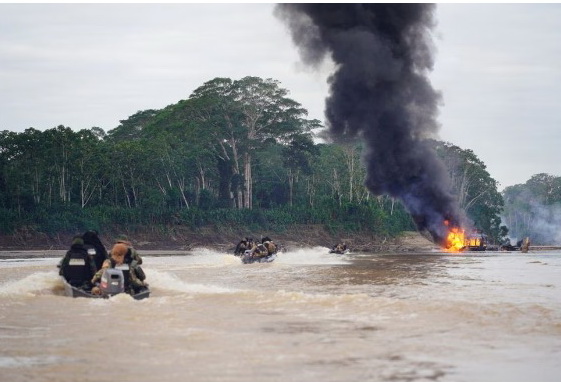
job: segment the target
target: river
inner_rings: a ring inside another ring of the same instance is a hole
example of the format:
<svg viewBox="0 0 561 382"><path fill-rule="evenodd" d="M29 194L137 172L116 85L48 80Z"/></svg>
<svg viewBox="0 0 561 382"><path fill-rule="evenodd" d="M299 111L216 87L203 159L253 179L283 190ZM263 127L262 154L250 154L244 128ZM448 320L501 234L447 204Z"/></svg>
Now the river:
<svg viewBox="0 0 561 382"><path fill-rule="evenodd" d="M151 298L137 301L123 294L107 300L66 297L56 269L57 257L0 257L0 381L105 382L284 381L343 382L358 381L557 382L561 377L561 252L511 253L487 253L349 254L344 256L329 254L327 248L302 248L280 254L274 263L242 265L238 257L206 249L197 249L184 256L144 255L144 269L152 290Z"/></svg>

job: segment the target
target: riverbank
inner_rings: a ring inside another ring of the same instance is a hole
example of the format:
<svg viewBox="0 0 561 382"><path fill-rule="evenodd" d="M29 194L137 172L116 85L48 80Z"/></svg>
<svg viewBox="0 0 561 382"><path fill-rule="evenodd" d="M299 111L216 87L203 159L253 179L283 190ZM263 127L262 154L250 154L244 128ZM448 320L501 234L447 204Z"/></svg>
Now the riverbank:
<svg viewBox="0 0 561 382"><path fill-rule="evenodd" d="M204 247L226 252L233 251L240 239L244 237L251 237L258 241L263 237L268 236L286 250L297 248L322 246L329 248L340 242L345 242L352 251L384 252L428 251L439 248L417 232L405 232L398 237L384 237L374 236L368 233L349 233L339 234L328 232L323 226L308 225L294 227L281 232L238 232L233 230L229 232L217 232L210 227L194 231L181 227L170 227L164 230L147 230L104 232L100 232L100 237L104 245L109 249L113 242L113 238L121 233L125 233L139 251L162 251L185 252L197 248ZM43 233L26 230L21 230L9 235L0 235L0 251L30 251L46 253L67 250L72 240L74 233L61 233L50 236Z"/></svg>

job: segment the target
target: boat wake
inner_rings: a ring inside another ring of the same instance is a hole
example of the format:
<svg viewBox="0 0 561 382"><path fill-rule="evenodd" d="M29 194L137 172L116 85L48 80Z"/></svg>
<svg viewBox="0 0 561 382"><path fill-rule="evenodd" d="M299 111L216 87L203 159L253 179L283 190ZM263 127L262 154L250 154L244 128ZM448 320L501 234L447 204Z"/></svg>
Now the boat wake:
<svg viewBox="0 0 561 382"><path fill-rule="evenodd" d="M37 272L29 275L21 279L10 281L4 284L0 285L0 296L12 296L16 295L21 296L27 295L32 296L44 294L64 294L64 286L58 275L58 271L50 271L46 272Z"/></svg>
<svg viewBox="0 0 561 382"><path fill-rule="evenodd" d="M160 271L152 269L150 270L145 270L147 276L147 280L154 291L159 291L175 292L193 294L232 294L241 292L241 290L226 287L185 282L175 275L165 271Z"/></svg>
<svg viewBox="0 0 561 382"><path fill-rule="evenodd" d="M255 269L295 265L322 265L345 264L349 263L349 257L345 255L330 254L327 247L319 247L301 248L284 252L279 252L275 261L271 263L246 265L242 263L240 258L230 254L206 248L198 248L192 251L193 255L183 256L157 257L146 256L143 268L147 276L147 281L155 291L157 295L162 293L213 294L231 294L248 292L242 289L198 283L190 283L182 280L173 273L177 271L184 271L189 272L195 269L240 267L240 270L250 266ZM13 280L0 284L0 296L13 296L64 295L64 285L58 274L58 269L48 271L38 271L17 280ZM44 266L46 262L40 261L38 265ZM51 264L56 262L52 259L47 259Z"/></svg>
<svg viewBox="0 0 561 382"><path fill-rule="evenodd" d="M330 248L318 246L317 247L301 248L285 252L279 253L275 263L301 265L326 265L349 264L349 257L346 255L342 255L331 253L329 253Z"/></svg>

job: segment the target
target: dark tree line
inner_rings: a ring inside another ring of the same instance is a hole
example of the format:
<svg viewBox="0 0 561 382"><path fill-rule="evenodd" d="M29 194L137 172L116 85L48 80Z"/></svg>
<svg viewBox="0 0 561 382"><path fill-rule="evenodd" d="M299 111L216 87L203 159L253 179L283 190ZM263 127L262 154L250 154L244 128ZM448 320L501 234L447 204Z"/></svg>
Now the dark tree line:
<svg viewBox="0 0 561 382"><path fill-rule="evenodd" d="M363 185L365 170L361 161L362 147L359 141L345 144L314 143L314 133L323 129L319 121L307 118L307 111L289 96L276 80L246 77L239 80L216 78L203 84L186 99L159 110L140 111L120 122L119 126L107 132L97 127L76 132L63 125L43 131L30 128L21 133L6 131L0 132L0 230L6 233L25 227L49 233L96 228L101 231L108 225L123 224L138 226L180 224L194 228L212 224L219 228L233 225L251 225L277 230L295 224L323 224L335 230L366 230L381 235L396 234L414 227L400 203L388 197L373 197ZM462 205L479 227L491 236L499 239L502 198L496 189L496 184L472 151L435 141L436 149L446 160Z"/></svg>

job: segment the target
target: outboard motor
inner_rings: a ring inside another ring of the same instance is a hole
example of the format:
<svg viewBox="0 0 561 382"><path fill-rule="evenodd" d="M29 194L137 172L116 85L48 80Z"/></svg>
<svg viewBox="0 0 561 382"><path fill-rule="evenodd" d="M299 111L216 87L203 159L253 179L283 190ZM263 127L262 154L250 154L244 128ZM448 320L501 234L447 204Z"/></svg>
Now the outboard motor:
<svg viewBox="0 0 561 382"><path fill-rule="evenodd" d="M254 261L252 255L252 251L250 250L245 250L243 255L242 258L242 263L247 264L251 263Z"/></svg>
<svg viewBox="0 0 561 382"><path fill-rule="evenodd" d="M101 281L99 286L103 295L112 296L121 293L125 291L125 278L124 274L122 270L117 268L108 268L102 273Z"/></svg>

